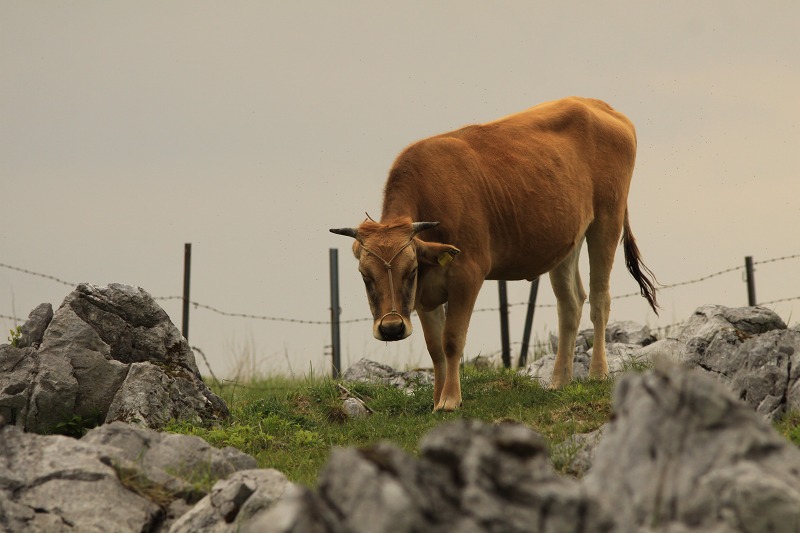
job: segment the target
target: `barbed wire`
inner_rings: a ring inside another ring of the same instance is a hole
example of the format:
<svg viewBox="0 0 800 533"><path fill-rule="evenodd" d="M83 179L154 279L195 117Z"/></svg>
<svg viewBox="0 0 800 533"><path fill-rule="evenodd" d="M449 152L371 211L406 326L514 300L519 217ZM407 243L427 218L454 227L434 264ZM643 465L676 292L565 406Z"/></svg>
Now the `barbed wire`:
<svg viewBox="0 0 800 533"><path fill-rule="evenodd" d="M800 258L800 254L795 254L793 255L783 256L766 260L758 261L753 262L754 265L764 264L776 262L793 259Z"/></svg>
<svg viewBox="0 0 800 533"><path fill-rule="evenodd" d="M792 297L779 299L763 302L758 303L757 305L760 306L768 305L790 301L796 300L800 300L800 296L794 296L796 297Z"/></svg>
<svg viewBox="0 0 800 533"><path fill-rule="evenodd" d="M737 266L694 279L669 285L658 285L657 290L671 289L677 287L699 283L707 280L716 277L735 271L744 269L744 266ZM614 296L610 299L615 300L622 299L641 295L640 291ZM474 310L474 312L493 311L499 311L500 307L491 307L489 308L483 308ZM536 307L541 308L556 308L557 304L537 304ZM528 305L528 302L517 302L513 303L509 303L508 307L524 305ZM795 256L788 256L780 259L788 259L796 257L800 257L800 255ZM774 260L761 262L763 263L776 261Z"/></svg>
<svg viewBox="0 0 800 533"><path fill-rule="evenodd" d="M223 316L261 320L314 325L330 325L330 320L311 320L288 318L240 313L226 312L208 305L190 300L190 304L197 308L202 308ZM374 320L371 318L359 318L355 319L339 320L339 324L344 324ZM183 300L183 296L167 296L165 297L154 297L154 300Z"/></svg>
<svg viewBox="0 0 800 533"><path fill-rule="evenodd" d="M39 277L47 279L69 286L74 287L79 284L70 282L69 282L51 275L36 272L26 269L5 264L0 263L0 267L30 275Z"/></svg>
<svg viewBox="0 0 800 533"><path fill-rule="evenodd" d="M666 290L678 287L690 285L706 281L713 278L732 272L745 269L745 265L739 265L694 279L676 283L658 286L657 290ZM800 258L800 254L795 254L759 261L754 261L753 266ZM610 299L615 300L638 296L640 296L641 292L633 292L625 294L614 296ZM793 297L765 302L758 305L763 305L800 299L800 297ZM490 311L500 311L499 307L483 308L475 310L475 312ZM516 302L514 303L509 303L508 307L527 305L529 302ZM553 308L557 307L556 304L537 304L537 307L544 308L548 307Z"/></svg>
<svg viewBox="0 0 800 533"><path fill-rule="evenodd" d="M221 310L211 306L190 300L190 304L196 308L206 309L222 316L270 321L304 324L317 325L329 325L330 321L309 320L279 317L241 313L229 312ZM165 296L163 297L154 297L154 300L183 300L183 296ZM344 324L344 321L339 322Z"/></svg>
<svg viewBox="0 0 800 533"><path fill-rule="evenodd" d="M680 327L684 326L688 321L684 320L682 321L663 326L651 329L651 333L662 332L666 333L670 330Z"/></svg>
<svg viewBox="0 0 800 533"><path fill-rule="evenodd" d="M194 301L188 302L196 309L201 308L223 316L237 318L310 325L330 325L330 320L312 320L261 315L225 311L209 305ZM658 290L666 290L699 283L732 272L745 269L744 265L739 265L697 278L681 282L659 286ZM57 277L6 264L0 262L0 268L3 268L53 281L73 288L79 284L67 281ZM754 261L752 265L761 265L800 258L800 254L794 254L758 261ZM796 300L800 300L800 295L795 297L783 298L760 303L759 305L767 305ZM338 324L348 324L371 321L371 317L339 320ZM641 295L639 291L612 297L612 301ZM500 311L500 306L474 309L473 313ZM153 300L183 300L183 296L157 296ZM543 304L539 303L534 306L540 308L556 308L557 304ZM527 305L530 302L515 302L508 304L508 308ZM0 314L0 318L17 321L19 318Z"/></svg>

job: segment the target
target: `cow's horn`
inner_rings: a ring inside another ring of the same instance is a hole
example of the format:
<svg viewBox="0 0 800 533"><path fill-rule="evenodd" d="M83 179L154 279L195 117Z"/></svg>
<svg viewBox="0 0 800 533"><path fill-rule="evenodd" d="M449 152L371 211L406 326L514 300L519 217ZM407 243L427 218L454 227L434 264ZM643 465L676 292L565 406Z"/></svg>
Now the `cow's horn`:
<svg viewBox="0 0 800 533"><path fill-rule="evenodd" d="M341 235L347 236L353 238L357 238L357 229L353 228L334 228L329 230L330 232Z"/></svg>
<svg viewBox="0 0 800 533"><path fill-rule="evenodd" d="M415 234L424 230L430 229L439 225L439 222L412 222L412 228Z"/></svg>

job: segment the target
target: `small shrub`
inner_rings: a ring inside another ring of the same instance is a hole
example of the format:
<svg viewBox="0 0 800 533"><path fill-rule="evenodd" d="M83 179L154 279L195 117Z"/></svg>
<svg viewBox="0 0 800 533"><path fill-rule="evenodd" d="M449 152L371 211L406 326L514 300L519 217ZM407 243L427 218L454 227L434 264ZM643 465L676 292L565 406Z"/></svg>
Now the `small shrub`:
<svg viewBox="0 0 800 533"><path fill-rule="evenodd" d="M153 482L141 473L138 469L127 467L114 463L112 465L122 486L140 496L154 503L165 510L174 500L178 499L179 496L164 486Z"/></svg>
<svg viewBox="0 0 800 533"><path fill-rule="evenodd" d="M56 424L51 431L52 434L64 435L79 439L83 436L91 429L101 424L100 413L94 413L86 416L85 417L79 414L74 414L68 419Z"/></svg>
<svg viewBox="0 0 800 533"><path fill-rule="evenodd" d="M17 325L14 329L10 329L10 335L8 338L8 340L13 347L18 347L21 336L21 326Z"/></svg>
<svg viewBox="0 0 800 533"><path fill-rule="evenodd" d="M577 455L581 448L581 444L574 440L568 439L551 449L551 460L556 471L562 474L567 475L569 472L569 468Z"/></svg>
<svg viewBox="0 0 800 533"><path fill-rule="evenodd" d="M295 446L308 447L316 446L322 444L322 440L316 432L300 429L295 431L292 437L292 442Z"/></svg>
<svg viewBox="0 0 800 533"><path fill-rule="evenodd" d="M776 429L795 445L800 447L800 411L793 410L782 416L775 424Z"/></svg>

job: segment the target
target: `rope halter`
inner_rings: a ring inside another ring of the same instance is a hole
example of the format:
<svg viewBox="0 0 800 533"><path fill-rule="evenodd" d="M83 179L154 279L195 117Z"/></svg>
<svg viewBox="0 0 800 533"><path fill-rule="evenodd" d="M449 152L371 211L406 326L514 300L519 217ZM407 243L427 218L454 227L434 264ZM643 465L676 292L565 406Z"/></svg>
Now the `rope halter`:
<svg viewBox="0 0 800 533"><path fill-rule="evenodd" d="M360 240L359 242L362 248L368 253L374 256L384 263L388 275L392 306L390 311L386 313L378 320L379 324L389 315L396 315L402 318L402 316L397 309L392 273L392 261L407 247L413 242L413 237L399 248L391 258L387 261L377 253L367 248Z"/></svg>

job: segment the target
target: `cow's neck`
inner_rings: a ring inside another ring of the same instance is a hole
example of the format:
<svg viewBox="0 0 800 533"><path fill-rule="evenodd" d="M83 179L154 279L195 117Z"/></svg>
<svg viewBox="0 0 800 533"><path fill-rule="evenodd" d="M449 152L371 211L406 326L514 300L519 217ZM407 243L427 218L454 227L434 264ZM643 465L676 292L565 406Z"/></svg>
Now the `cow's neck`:
<svg viewBox="0 0 800 533"><path fill-rule="evenodd" d="M417 221L420 215L419 208L419 194L410 183L416 183L419 181L413 179L406 173L394 168L390 173L384 190L383 207L381 221L383 223L402 217L411 217L412 220Z"/></svg>
<svg viewBox="0 0 800 533"><path fill-rule="evenodd" d="M417 221L418 217L418 211L415 206L413 207L409 205L397 205L396 203L390 206L384 206L380 222L384 224L403 217L410 217L413 221Z"/></svg>
<svg viewBox="0 0 800 533"><path fill-rule="evenodd" d="M381 224L385 224L390 221L405 217L410 217L415 222L419 222L424 214L421 212L419 202L415 200L411 201L407 200L403 194L398 193L385 197L383 204L383 211L381 214Z"/></svg>

